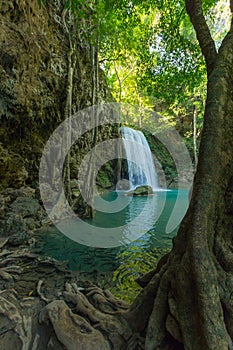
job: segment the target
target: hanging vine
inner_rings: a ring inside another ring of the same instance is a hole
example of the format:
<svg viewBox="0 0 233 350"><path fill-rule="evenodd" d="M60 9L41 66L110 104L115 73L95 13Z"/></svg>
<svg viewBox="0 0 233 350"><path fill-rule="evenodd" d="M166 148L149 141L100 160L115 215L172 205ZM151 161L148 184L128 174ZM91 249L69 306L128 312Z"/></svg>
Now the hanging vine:
<svg viewBox="0 0 233 350"><path fill-rule="evenodd" d="M99 67L98 55L99 37L99 24L97 20L96 29L96 34L97 32L96 38L92 44L91 42L90 50L92 70L92 102L93 110L92 108L93 117L96 121L96 125L98 126L99 102L99 71L98 73ZM87 181L85 190L86 194L86 198L88 199L89 206L86 206L85 213L84 215L87 217L94 217L95 211L93 207L95 192L95 184L94 171L96 160L95 147L98 141L98 127L92 128L92 140L91 144L92 152L90 157L88 169L87 174Z"/></svg>
<svg viewBox="0 0 233 350"><path fill-rule="evenodd" d="M66 92L65 116L65 119L69 119L68 129L65 136L67 145L70 144L72 128L71 127L72 105L73 81L74 72L77 60L76 39L75 35L75 31L72 31L67 27L72 25L73 21L71 9L65 9L63 15L63 19L64 27L68 37L69 43L69 50L67 55L68 63L67 81ZM67 154L65 166L64 171L63 184L65 188L67 199L70 203L71 199L71 192L70 179L71 181L70 172L70 164L71 156L69 151Z"/></svg>

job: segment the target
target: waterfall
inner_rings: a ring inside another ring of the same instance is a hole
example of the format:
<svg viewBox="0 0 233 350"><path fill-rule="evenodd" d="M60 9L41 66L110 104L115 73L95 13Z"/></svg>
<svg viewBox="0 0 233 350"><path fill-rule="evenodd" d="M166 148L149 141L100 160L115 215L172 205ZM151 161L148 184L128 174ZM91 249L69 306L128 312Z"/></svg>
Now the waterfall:
<svg viewBox="0 0 233 350"><path fill-rule="evenodd" d="M158 188L157 177L151 151L147 141L144 135L141 131L135 130L128 127L121 127L121 132L127 160L129 181L130 181L132 185L130 189L133 189L139 186L148 185L152 187L154 191Z"/></svg>

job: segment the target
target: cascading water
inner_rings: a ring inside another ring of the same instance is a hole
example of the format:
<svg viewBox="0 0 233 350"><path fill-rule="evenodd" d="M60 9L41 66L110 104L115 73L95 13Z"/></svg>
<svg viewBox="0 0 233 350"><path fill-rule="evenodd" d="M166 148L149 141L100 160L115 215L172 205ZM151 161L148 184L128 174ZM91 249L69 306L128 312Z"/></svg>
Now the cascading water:
<svg viewBox="0 0 233 350"><path fill-rule="evenodd" d="M141 131L135 130L128 127L121 127L121 132L127 160L129 181L131 182L131 190L137 187L146 185L151 186L154 191L158 188L157 180L157 176L150 148L146 139L144 135Z"/></svg>

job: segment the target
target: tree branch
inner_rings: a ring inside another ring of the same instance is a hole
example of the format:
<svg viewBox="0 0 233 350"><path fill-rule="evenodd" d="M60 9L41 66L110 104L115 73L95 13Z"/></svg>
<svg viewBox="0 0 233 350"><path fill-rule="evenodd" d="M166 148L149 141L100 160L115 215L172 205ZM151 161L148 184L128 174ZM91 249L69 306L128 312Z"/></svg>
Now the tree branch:
<svg viewBox="0 0 233 350"><path fill-rule="evenodd" d="M214 67L216 61L217 53L214 41L210 33L210 31L203 14L202 4L202 0L185 0L186 6L186 10L189 16L195 30L200 47L205 59L207 68L207 73L209 77Z"/></svg>

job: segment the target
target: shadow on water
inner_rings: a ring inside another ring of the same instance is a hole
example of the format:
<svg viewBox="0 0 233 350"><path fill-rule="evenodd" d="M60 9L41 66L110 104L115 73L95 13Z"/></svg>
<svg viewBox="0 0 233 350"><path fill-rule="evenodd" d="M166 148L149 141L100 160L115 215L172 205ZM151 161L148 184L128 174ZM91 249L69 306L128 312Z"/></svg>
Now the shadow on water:
<svg viewBox="0 0 233 350"><path fill-rule="evenodd" d="M129 230L136 230L140 233L146 232L142 236L131 243L112 248L103 248L89 247L75 242L65 236L57 230L54 225L45 229L38 230L37 235L38 241L36 249L42 254L48 255L62 261L67 261L68 266L71 270L78 271L80 279L87 279L103 287L110 288L115 294L130 301L139 288L133 280L141 274L154 268L159 258L172 248L172 239L177 233L178 227L175 227L170 233L166 233L166 228L168 220L172 212L178 196L178 190L170 190L166 191L158 191L154 196L148 197L139 196L131 198L129 204L123 209L117 212L108 213L100 211L97 211L95 219L86 221L97 228L100 227L110 228L126 225L126 235L132 234ZM118 196L120 201L124 199L124 195L112 191L101 196L108 203L114 203ZM187 210L188 204L188 190L180 190L180 205ZM129 226L141 213L142 217L133 225ZM151 211L153 205L155 216L152 216Z"/></svg>

